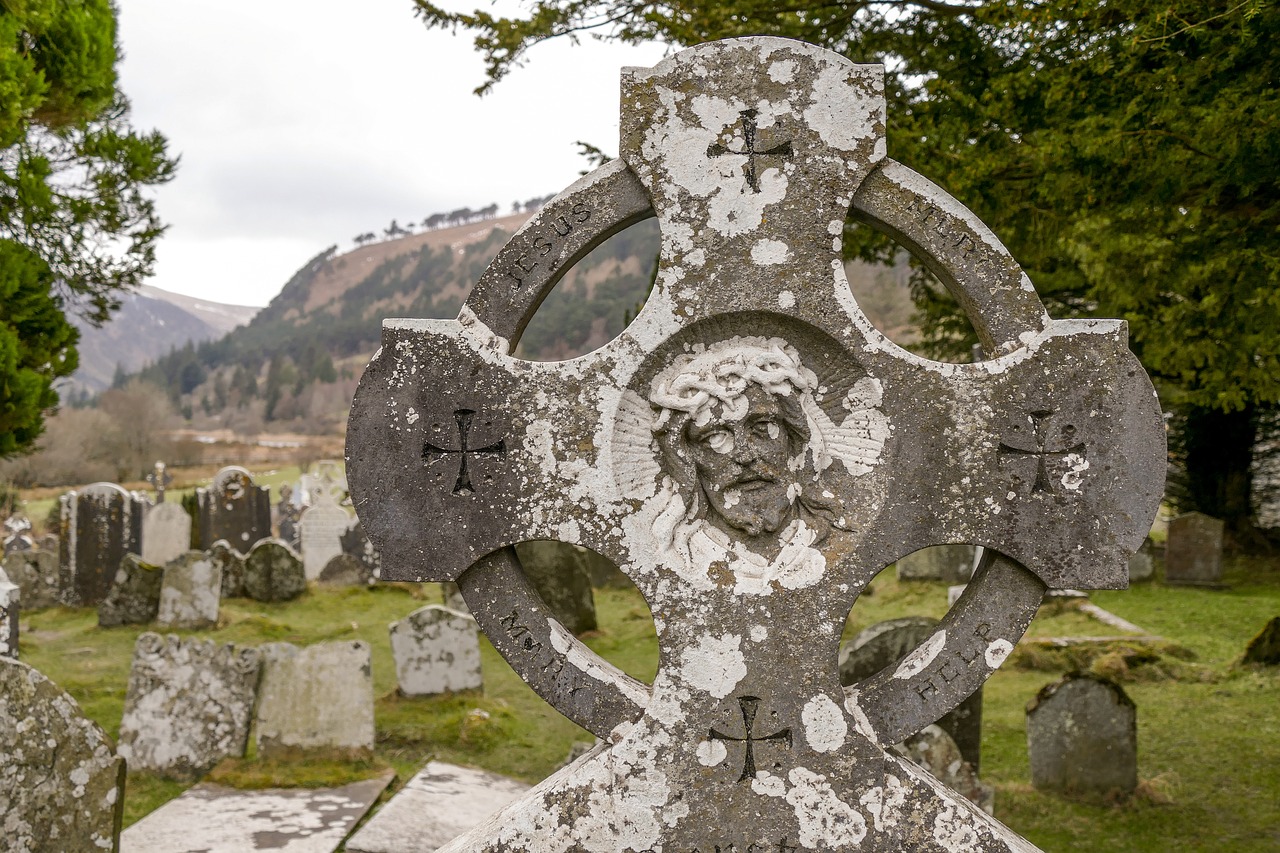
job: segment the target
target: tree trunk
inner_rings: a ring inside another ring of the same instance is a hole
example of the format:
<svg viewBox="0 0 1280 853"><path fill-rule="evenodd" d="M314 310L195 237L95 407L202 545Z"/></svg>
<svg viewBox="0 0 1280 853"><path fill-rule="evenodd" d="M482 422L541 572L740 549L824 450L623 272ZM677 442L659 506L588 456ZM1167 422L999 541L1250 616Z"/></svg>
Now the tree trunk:
<svg viewBox="0 0 1280 853"><path fill-rule="evenodd" d="M1224 520L1229 537L1239 546L1248 548L1260 544L1260 534L1254 524L1252 501L1252 479L1251 466L1258 435L1258 410L1250 405L1241 410L1228 412L1216 409L1190 408L1183 412L1181 443L1185 459L1186 493L1183 510L1196 510Z"/></svg>

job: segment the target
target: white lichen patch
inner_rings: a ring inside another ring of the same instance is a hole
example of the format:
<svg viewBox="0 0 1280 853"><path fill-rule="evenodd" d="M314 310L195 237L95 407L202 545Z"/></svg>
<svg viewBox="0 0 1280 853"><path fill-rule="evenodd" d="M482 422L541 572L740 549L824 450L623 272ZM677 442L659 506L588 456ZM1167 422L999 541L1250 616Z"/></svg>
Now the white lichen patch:
<svg viewBox="0 0 1280 853"><path fill-rule="evenodd" d="M724 761L727 756L727 748L721 740L704 740L699 743L696 749L696 757L700 764L709 767L717 766Z"/></svg>
<svg viewBox="0 0 1280 853"><path fill-rule="evenodd" d="M877 832L882 832L898 825L908 800L908 789L895 775L887 774L883 785L874 787L863 794L859 801L865 810L872 816L873 826Z"/></svg>
<svg viewBox="0 0 1280 853"><path fill-rule="evenodd" d="M995 669L1001 666L1013 650L1013 646L1007 639L998 639L989 643L984 653L984 660L990 668Z"/></svg>
<svg viewBox="0 0 1280 853"><path fill-rule="evenodd" d="M924 643L913 651L900 663L893 676L896 679L908 679L913 677L929 666L946 645L946 630L939 630Z"/></svg>
<svg viewBox="0 0 1280 853"><path fill-rule="evenodd" d="M680 659L680 678L692 688L703 691L716 698L723 698L729 695L747 673L747 667L741 648L742 637L736 635L726 634L720 636L704 635L694 644L684 649Z"/></svg>
<svg viewBox="0 0 1280 853"><path fill-rule="evenodd" d="M778 307L783 310L788 310L794 307L796 303L796 299L793 292L789 290L783 290L778 293L777 300Z"/></svg>
<svg viewBox="0 0 1280 853"><path fill-rule="evenodd" d="M783 241L771 238L766 238L758 241L753 245L750 254L752 262L760 266L780 265L788 262L794 258L789 246Z"/></svg>
<svg viewBox="0 0 1280 853"><path fill-rule="evenodd" d="M1083 481L1083 474L1090 466L1089 461L1079 454L1073 453L1065 456L1063 462L1068 468L1061 478L1061 483L1065 489L1074 491L1079 490Z"/></svg>
<svg viewBox="0 0 1280 853"><path fill-rule="evenodd" d="M844 704L845 710L853 721L855 731L865 738L879 744L879 737L859 703L859 691L853 688L846 688L846 695Z"/></svg>
<svg viewBox="0 0 1280 853"><path fill-rule="evenodd" d="M766 640L768 636L768 629L763 625L755 625L751 627L749 635L751 640L758 643Z"/></svg>
<svg viewBox="0 0 1280 853"><path fill-rule="evenodd" d="M787 791L785 780L762 770L757 772L756 777L751 783L752 790L759 795L775 798L784 798Z"/></svg>
<svg viewBox="0 0 1280 853"><path fill-rule="evenodd" d="M807 743L815 751L821 753L833 752L844 745L848 730L847 720L837 704L827 694L819 694L808 701L802 710L801 717Z"/></svg>
<svg viewBox="0 0 1280 853"><path fill-rule="evenodd" d="M797 822L800 844L807 849L832 849L859 844L867 834L866 820L856 809L839 799L825 776L798 766L787 775L792 786L786 795L786 800L793 808Z"/></svg>

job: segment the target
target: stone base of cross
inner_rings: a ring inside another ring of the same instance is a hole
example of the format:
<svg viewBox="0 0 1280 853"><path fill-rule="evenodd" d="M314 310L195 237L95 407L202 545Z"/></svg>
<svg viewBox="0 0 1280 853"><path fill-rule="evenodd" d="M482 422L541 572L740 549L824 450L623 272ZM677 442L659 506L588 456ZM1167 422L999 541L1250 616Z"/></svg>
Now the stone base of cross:
<svg viewBox="0 0 1280 853"><path fill-rule="evenodd" d="M1127 557L1144 539L1161 497L1165 452L1159 405L1119 321L1053 321L1029 281L990 230L940 188L885 156L883 71L798 42L750 38L706 44L623 75L621 157L566 190L514 235L477 284L456 321L390 320L354 401L348 434L348 474L359 518L383 557L382 579L455 581L495 646L543 698L606 742L446 849L570 851L1031 850L1031 846L923 771L885 750L963 702L1006 659L1032 619L1046 587L1119 588L1127 583ZM567 269L604 239L646 216L657 216L663 241L656 284L640 314L618 338L594 353L562 363L532 363L510 355L532 313ZM511 545L541 538L581 544L613 560L635 582L654 614L661 664L652 686L630 679L590 651L555 620L524 578ZM844 279L840 242L849 212L921 257L965 308L990 359L968 366L927 361L895 346L868 323ZM924 546L947 543L982 545L987 557L937 630L894 669L842 689L836 669L840 633L856 597L882 568Z"/></svg>

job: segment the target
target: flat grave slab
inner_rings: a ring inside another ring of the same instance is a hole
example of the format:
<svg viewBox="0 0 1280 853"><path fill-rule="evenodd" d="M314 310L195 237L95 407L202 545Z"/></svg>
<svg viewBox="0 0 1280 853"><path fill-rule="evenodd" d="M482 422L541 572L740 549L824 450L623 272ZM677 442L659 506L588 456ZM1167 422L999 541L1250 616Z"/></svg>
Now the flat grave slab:
<svg viewBox="0 0 1280 853"><path fill-rule="evenodd" d="M199 784L123 831L120 842L120 853L255 853L262 850L278 853L331 853L336 850L392 779L391 773L376 778L329 789L283 789L239 790L208 783Z"/></svg>

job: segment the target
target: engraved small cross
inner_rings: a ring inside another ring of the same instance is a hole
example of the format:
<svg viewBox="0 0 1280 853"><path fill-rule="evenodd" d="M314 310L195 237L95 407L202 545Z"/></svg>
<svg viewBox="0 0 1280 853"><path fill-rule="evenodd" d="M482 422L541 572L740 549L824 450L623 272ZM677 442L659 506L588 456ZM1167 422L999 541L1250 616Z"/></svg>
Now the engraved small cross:
<svg viewBox="0 0 1280 853"><path fill-rule="evenodd" d="M753 733L754 725L761 700L757 697L743 696L738 699L743 719L745 735L741 737L731 736L712 727L708 736L713 740L729 741L743 743L745 747L744 767L738 781L753 780L756 776L756 769L754 748L756 743L775 742L785 742L786 748L790 749L792 745L791 729L787 728L766 736L757 737Z"/></svg>
<svg viewBox="0 0 1280 853"><path fill-rule="evenodd" d="M760 192L757 158L770 157L789 159L792 155L792 145L789 140L769 147L757 147L759 129L756 123L758 111L754 109L748 109L740 112L743 127L744 151L734 151L719 143L712 143L707 150L707 157L719 157L728 154L746 155L745 171L747 182L753 192Z"/></svg>
<svg viewBox="0 0 1280 853"><path fill-rule="evenodd" d="M1049 458L1061 458L1071 454L1084 454L1085 444L1077 440L1077 428L1071 424L1065 424L1060 429L1062 441L1055 449L1050 449L1045 432L1045 424L1048 418L1055 413L1050 410L1035 410L1028 413L1032 427L1034 448L1020 447L1012 445L1002 440L999 445L999 451L1002 457L1009 455L1021 457L1034 457L1037 461L1037 469L1032 491L1053 493L1054 489L1049 475L1048 462Z"/></svg>
<svg viewBox="0 0 1280 853"><path fill-rule="evenodd" d="M442 448L430 442L424 442L422 457L427 465L453 454L459 454L459 469L453 490L454 494L469 495L475 492L469 474L469 457L477 455L495 456L499 459L504 459L506 451L504 438L482 448L470 448L468 444L472 422L476 411L469 409L458 409L453 412L459 435L459 449Z"/></svg>

